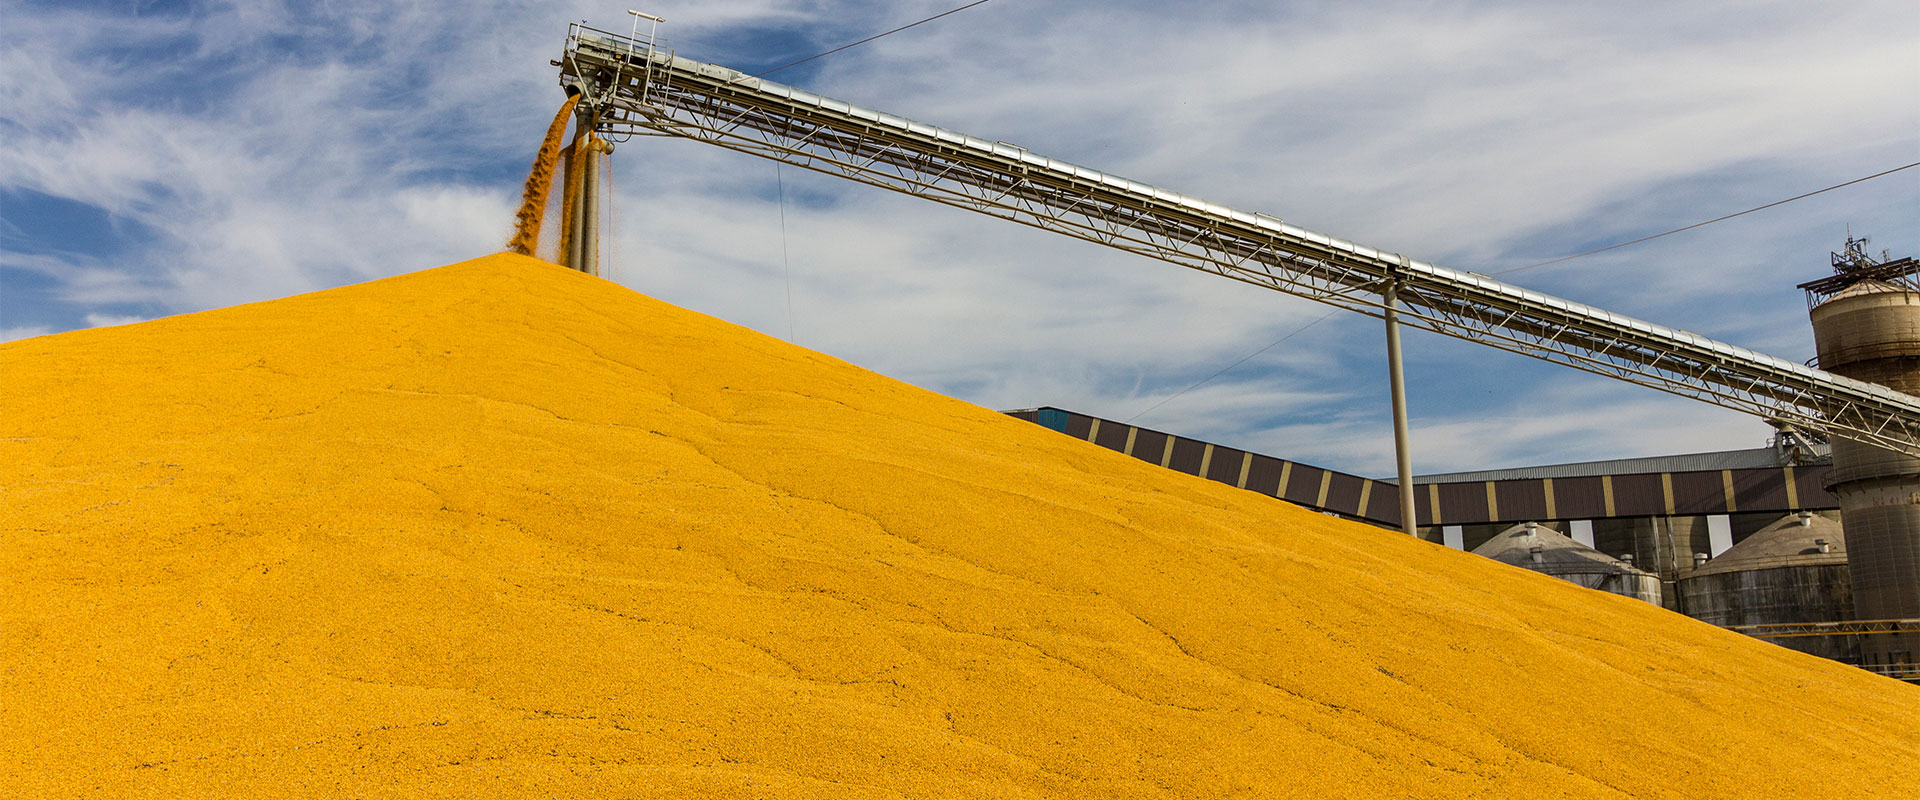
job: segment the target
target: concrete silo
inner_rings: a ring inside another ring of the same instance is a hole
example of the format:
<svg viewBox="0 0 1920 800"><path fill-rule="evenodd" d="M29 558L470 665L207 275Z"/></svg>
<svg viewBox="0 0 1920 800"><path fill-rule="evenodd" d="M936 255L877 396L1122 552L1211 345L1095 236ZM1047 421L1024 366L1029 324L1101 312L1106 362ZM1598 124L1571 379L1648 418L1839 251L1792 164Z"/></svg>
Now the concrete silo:
<svg viewBox="0 0 1920 800"><path fill-rule="evenodd" d="M1661 584L1658 577L1604 554L1551 529L1532 523L1509 527L1476 548L1471 552L1505 563L1556 577L1590 588L1635 598L1657 605L1661 604Z"/></svg>
<svg viewBox="0 0 1920 800"><path fill-rule="evenodd" d="M1721 627L1845 621L1855 619L1844 534L1839 522L1810 513L1783 516L1710 561L1699 553L1697 565L1681 573L1675 585L1679 610L1689 616ZM1859 636L1812 636L1768 639L1788 648L1853 664L1859 657Z"/></svg>
<svg viewBox="0 0 1920 800"><path fill-rule="evenodd" d="M1865 251L1866 240L1849 238L1844 253L1833 253L1834 276L1800 285L1807 291L1820 369L1881 385L1909 394L1920 394L1920 266L1911 257L1894 261L1871 258ZM1840 502L1856 618L1872 620L1920 618L1920 459L1846 440L1835 440L1829 484ZM1920 658L1920 634L1876 634L1863 640L1861 658L1865 664L1909 664Z"/></svg>

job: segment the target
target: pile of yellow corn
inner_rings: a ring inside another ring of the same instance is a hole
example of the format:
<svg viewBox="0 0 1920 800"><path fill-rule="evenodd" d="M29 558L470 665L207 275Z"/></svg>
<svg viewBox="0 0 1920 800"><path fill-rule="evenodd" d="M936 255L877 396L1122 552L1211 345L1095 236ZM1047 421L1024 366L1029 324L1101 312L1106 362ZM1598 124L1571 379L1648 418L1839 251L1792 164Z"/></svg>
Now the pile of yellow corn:
<svg viewBox="0 0 1920 800"><path fill-rule="evenodd" d="M1633 601L1162 469L524 256L500 255L342 289L117 328L89 330L0 344L0 786L15 797L479 797L1002 798L1431 797L1913 798L1920 795L1920 689L1733 634Z"/></svg>

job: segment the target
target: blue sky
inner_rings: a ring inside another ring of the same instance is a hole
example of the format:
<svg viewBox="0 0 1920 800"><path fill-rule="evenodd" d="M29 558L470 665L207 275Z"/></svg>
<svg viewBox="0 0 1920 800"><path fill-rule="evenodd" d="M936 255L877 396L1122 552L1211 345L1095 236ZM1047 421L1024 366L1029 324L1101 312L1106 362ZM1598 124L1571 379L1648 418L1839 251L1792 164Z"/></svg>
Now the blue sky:
<svg viewBox="0 0 1920 800"><path fill-rule="evenodd" d="M1920 160L1920 9L1907 2L1569 3L994 2L775 76L781 81L1447 265L1488 273L1661 231ZM263 300L459 261L499 249L536 140L561 99L554 67L569 20L624 29L625 3L0 2L0 338L12 339ZM636 289L994 409L1052 404L1122 420L1325 313L1312 303L789 167L784 250L772 163L690 142L635 139L616 152L611 277ZM1812 354L1802 297L1792 285L1821 275L1850 228L1898 256L1920 254L1920 168L1651 243L1510 276L1524 285L1801 361ZM1759 446L1769 429L1747 416L1421 332L1407 337L1417 472ZM1140 419L1139 423L1369 475L1391 473L1380 323L1343 313ZM749 2L647 2L679 54L755 72L957 6L958 2Z"/></svg>

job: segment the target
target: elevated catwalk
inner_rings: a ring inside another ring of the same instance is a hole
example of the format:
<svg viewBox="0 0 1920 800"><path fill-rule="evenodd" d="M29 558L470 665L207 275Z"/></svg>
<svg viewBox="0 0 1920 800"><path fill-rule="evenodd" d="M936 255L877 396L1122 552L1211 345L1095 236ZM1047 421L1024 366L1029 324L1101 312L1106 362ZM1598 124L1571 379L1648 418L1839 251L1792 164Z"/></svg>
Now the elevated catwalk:
<svg viewBox="0 0 1920 800"><path fill-rule="evenodd" d="M1753 514L1779 515L1804 510L1818 511L1838 508L1838 500L1825 486L1831 466L1822 459L1800 463L1775 463L1782 459L1772 448L1674 457L1416 477L1416 519L1420 526L1497 525L1636 517ZM1310 508L1390 528L1398 528L1398 500L1392 481L1372 479L1050 407L1006 413L1151 463L1280 498Z"/></svg>
<svg viewBox="0 0 1920 800"><path fill-rule="evenodd" d="M1920 457L1920 399L1880 386L1523 288L1475 273L1439 266L1299 228L1272 216L1246 212L1029 152L1024 148L928 125L675 55L657 46L653 36L629 36L573 25L559 65L562 85L581 94L606 135L667 135L693 139L1029 225L1378 317L1397 299L1407 324L1762 416L1771 420Z"/></svg>

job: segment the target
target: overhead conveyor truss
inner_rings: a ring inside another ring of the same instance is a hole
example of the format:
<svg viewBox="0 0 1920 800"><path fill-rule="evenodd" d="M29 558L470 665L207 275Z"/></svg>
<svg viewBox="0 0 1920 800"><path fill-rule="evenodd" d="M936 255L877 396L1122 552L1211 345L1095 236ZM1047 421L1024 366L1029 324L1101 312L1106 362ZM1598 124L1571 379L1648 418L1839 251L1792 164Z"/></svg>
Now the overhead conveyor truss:
<svg viewBox="0 0 1920 800"><path fill-rule="evenodd" d="M732 69L678 57L646 36L630 37L575 24L560 63L562 81L600 111L598 129L605 134L663 135L692 139L1009 220L1378 317L1385 315L1382 296L1395 287L1403 323L1761 416L1769 420L1920 456L1920 398L1699 336L1525 289L1475 273L1445 268L1308 231L1267 215L1245 212L1035 154L1015 145L972 137L746 75Z"/></svg>
<svg viewBox="0 0 1920 800"><path fill-rule="evenodd" d="M1758 638L1783 638L1856 635L1878 633L1920 633L1920 619L1894 619L1890 620L1852 620L1829 622L1785 623L1728 626L1728 629Z"/></svg>

